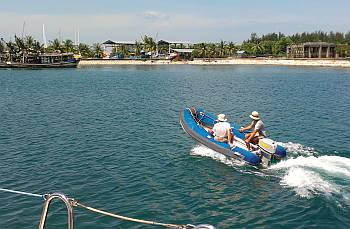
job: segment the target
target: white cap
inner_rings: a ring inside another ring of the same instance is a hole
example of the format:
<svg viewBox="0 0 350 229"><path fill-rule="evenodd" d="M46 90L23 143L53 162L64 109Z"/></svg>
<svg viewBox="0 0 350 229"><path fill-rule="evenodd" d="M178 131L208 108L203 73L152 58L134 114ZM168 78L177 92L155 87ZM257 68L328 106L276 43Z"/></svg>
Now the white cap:
<svg viewBox="0 0 350 229"><path fill-rule="evenodd" d="M256 120L260 120L259 113L257 111L253 111L251 115L250 116L251 119Z"/></svg>
<svg viewBox="0 0 350 229"><path fill-rule="evenodd" d="M218 116L218 120L223 122L227 121L225 114L219 114Z"/></svg>

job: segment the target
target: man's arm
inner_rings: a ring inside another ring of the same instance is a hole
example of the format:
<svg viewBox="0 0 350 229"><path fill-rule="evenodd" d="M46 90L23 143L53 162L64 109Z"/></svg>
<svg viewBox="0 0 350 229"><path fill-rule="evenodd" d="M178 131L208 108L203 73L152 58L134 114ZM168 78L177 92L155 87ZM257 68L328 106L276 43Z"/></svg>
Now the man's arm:
<svg viewBox="0 0 350 229"><path fill-rule="evenodd" d="M257 129L254 129L253 131L245 141L247 143L249 143L254 136L256 135L257 131Z"/></svg>
<svg viewBox="0 0 350 229"><path fill-rule="evenodd" d="M233 139L233 135L231 131L231 128L230 128L226 130L228 131L227 132L228 142L231 143Z"/></svg>
<svg viewBox="0 0 350 229"><path fill-rule="evenodd" d="M238 130L241 132L243 132L245 130L251 130L249 129L253 128L252 122L251 124L250 124L246 127L242 127Z"/></svg>

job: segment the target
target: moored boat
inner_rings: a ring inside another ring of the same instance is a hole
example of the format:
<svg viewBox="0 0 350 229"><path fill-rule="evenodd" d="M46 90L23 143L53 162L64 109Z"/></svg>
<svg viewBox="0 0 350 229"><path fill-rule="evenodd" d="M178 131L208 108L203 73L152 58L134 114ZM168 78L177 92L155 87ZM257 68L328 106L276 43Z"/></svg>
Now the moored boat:
<svg viewBox="0 0 350 229"><path fill-rule="evenodd" d="M74 68L78 66L80 60L80 56L77 56L72 53L54 53L52 54L42 54L38 56L26 56L25 61L19 62L15 62L9 61L1 63L0 64L0 68Z"/></svg>
<svg viewBox="0 0 350 229"><path fill-rule="evenodd" d="M240 126L231 123L231 129L234 136L233 145L223 142L215 141L210 132L211 129L216 122L215 116L206 112L202 109L186 108L180 112L179 120L182 127L190 136L203 145L230 158L241 160L255 166L259 166L265 168L269 166L270 164L278 161L286 157L286 152L285 148L269 138L260 139L258 145L251 145L249 150L244 140L245 132L241 133L239 130Z"/></svg>

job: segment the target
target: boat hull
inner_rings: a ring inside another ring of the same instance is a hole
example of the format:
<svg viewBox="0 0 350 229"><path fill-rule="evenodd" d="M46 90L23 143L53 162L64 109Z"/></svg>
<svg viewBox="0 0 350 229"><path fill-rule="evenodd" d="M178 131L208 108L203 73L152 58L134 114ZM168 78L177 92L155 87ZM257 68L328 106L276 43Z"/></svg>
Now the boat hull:
<svg viewBox="0 0 350 229"><path fill-rule="evenodd" d="M234 145L236 146L231 149L229 144L227 143L215 141L213 136L207 131L207 128L211 128L215 123L216 121L213 115L207 113L200 109L196 110L192 108L187 108L180 112L179 119L180 124L184 131L190 135L194 139L207 147L228 157L244 161L252 165L257 166L261 165L261 152L248 150L244 141L245 133L239 133L239 126L231 124L231 129L235 137ZM286 155L279 157L273 157L274 160L279 159L285 156ZM194 111L195 111L197 115L193 115Z"/></svg>
<svg viewBox="0 0 350 229"><path fill-rule="evenodd" d="M0 64L0 68L15 68L28 69L32 69L51 68L76 68L78 65L79 61L75 62L62 62L46 64L39 64L21 63L4 63Z"/></svg>

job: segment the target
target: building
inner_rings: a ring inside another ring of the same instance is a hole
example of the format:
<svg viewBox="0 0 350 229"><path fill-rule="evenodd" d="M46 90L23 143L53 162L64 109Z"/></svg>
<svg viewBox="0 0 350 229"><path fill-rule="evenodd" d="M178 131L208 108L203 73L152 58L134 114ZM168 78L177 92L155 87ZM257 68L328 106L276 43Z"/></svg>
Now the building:
<svg viewBox="0 0 350 229"><path fill-rule="evenodd" d="M104 50L105 55L109 56L112 52L114 50L118 52L118 51L125 50L132 53L136 51L136 42L134 41L116 41L108 40L102 43Z"/></svg>
<svg viewBox="0 0 350 229"><path fill-rule="evenodd" d="M287 58L335 58L336 56L336 45L332 43L322 42L305 42L307 43L293 45L289 45L287 48Z"/></svg>
<svg viewBox="0 0 350 229"><path fill-rule="evenodd" d="M156 47L157 51L153 53L149 54L156 58L163 57L165 58L168 55L175 52L179 54L179 58L182 59L189 59L192 52L191 48L193 47L194 43L190 42L176 41L170 41L160 40L156 43ZM137 44L136 42L130 41L116 41L108 40L102 43L105 52L106 53L108 57L112 52L113 50L117 52L124 50L128 50L129 54L134 54L136 53L137 45L139 45L142 47L139 47L140 51L143 49L143 43L141 42Z"/></svg>
<svg viewBox="0 0 350 229"><path fill-rule="evenodd" d="M173 48L175 49L171 49L171 55L170 53L171 58L172 56L176 57L173 59L178 60L192 60L192 53L194 49L177 49ZM177 54L175 55L172 54Z"/></svg>

